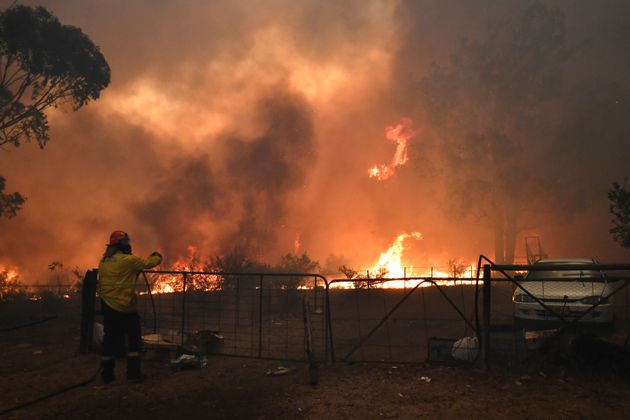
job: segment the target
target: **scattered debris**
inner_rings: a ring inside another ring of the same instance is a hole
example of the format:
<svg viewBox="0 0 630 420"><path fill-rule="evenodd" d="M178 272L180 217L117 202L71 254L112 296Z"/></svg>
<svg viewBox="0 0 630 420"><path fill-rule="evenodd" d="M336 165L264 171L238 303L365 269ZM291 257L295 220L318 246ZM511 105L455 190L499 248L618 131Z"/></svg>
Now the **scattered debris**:
<svg viewBox="0 0 630 420"><path fill-rule="evenodd" d="M176 344L170 340L159 334L149 334L144 336L143 334L142 339L146 347L160 347L175 348Z"/></svg>
<svg viewBox="0 0 630 420"><path fill-rule="evenodd" d="M558 334L559 329L549 329L547 330L524 330L523 335L524 341L527 348L531 350L535 350L540 349L543 345L549 338L554 336Z"/></svg>
<svg viewBox="0 0 630 420"><path fill-rule="evenodd" d="M183 346L186 352L198 354L209 354L217 351L225 338L219 331L205 330L200 330L185 334L184 346Z"/></svg>
<svg viewBox="0 0 630 420"><path fill-rule="evenodd" d="M423 377L418 378L418 381L422 381L428 383L432 382L431 381L431 378L426 376L421 376Z"/></svg>
<svg viewBox="0 0 630 420"><path fill-rule="evenodd" d="M206 366L207 362L206 358L198 355L186 354L182 354L176 358L171 360L171 367L175 368L179 370L186 368L200 369Z"/></svg>
<svg viewBox="0 0 630 420"><path fill-rule="evenodd" d="M165 361L170 360L177 351L178 347L171 339L167 338L161 334L150 334L146 335L143 335L142 338L146 352L144 356L146 360L161 361Z"/></svg>
<svg viewBox="0 0 630 420"><path fill-rule="evenodd" d="M477 357L479 352L479 343L477 337L464 337L456 341L453 345L451 353L453 358L456 360L470 362L474 361Z"/></svg>
<svg viewBox="0 0 630 420"><path fill-rule="evenodd" d="M278 366L274 371L270 369L266 371L266 375L271 376L278 376L287 375L291 373L295 372L296 368L282 366Z"/></svg>

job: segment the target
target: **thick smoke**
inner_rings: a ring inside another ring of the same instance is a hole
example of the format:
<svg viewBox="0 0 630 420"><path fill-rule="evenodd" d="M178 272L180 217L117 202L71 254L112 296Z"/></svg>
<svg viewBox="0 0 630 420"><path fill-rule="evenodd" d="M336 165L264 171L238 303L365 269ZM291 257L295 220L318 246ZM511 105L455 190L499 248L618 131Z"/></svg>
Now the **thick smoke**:
<svg viewBox="0 0 630 420"><path fill-rule="evenodd" d="M290 194L305 183L309 165L313 165L316 159L312 113L302 98L284 92L280 92L272 97L263 99L258 106L258 123L261 127L261 134L253 139L226 138L225 163L224 171L228 176L228 188L241 196L241 200L245 209L238 223L238 228L233 237L255 246L260 251L261 247L275 245L275 230L285 225L286 210L290 207L291 199Z"/></svg>
<svg viewBox="0 0 630 420"><path fill-rule="evenodd" d="M591 256L606 260L620 259L622 251L609 237L606 192L611 183L628 175L629 93L630 6L624 1L415 1L217 1L155 2L150 0L94 2L67 0L42 2L64 23L79 26L102 50L112 69L112 83L97 101L74 113L56 109L50 114L51 141L43 152L32 145L0 152L0 172L7 180L7 191L19 191L29 199L15 220L0 219L0 266L16 266L28 275L42 273L52 260L86 268L96 265L111 230L128 229L138 254L160 249L171 262L187 254L191 245L203 256L220 255L237 246L268 262L297 248L323 263L332 254L359 270L370 266L399 233L421 231L423 235L408 257L414 266L442 264L451 259L474 260L479 253L493 254L493 220L497 203L513 200L518 217L516 253L523 257L524 235L539 235L551 256ZM410 161L382 183L368 178L367 169L376 162L388 162L394 151L383 130L406 116L412 118L417 135L410 140ZM525 66L510 28L556 35L552 60L544 57ZM532 4L559 32L518 25ZM501 96L490 92L498 78L510 73ZM534 74L547 96L531 93ZM501 56L520 64L506 73ZM498 190L494 204L488 191ZM498 99L494 109L488 98Z"/></svg>
<svg viewBox="0 0 630 420"><path fill-rule="evenodd" d="M206 219L225 217L220 211L221 207L218 202L221 198L210 167L207 155L178 157L156 182L146 197L134 205L134 209L139 222L151 227L166 255L171 256L179 256L187 251L187 246L204 239L212 233L200 230L200 227Z"/></svg>
<svg viewBox="0 0 630 420"><path fill-rule="evenodd" d="M261 99L254 111L256 129L260 133L250 139L228 134L220 135L215 145L216 155L210 156L205 154L179 156L162 175L150 193L134 207L139 221L152 227L167 255L172 259L186 256L188 244L204 248L200 253L206 256L228 252L234 247L241 247L260 256L263 250L276 245L276 230L283 225L292 192L305 183L309 163L314 163L315 151L312 113L301 96L277 88L273 94Z"/></svg>

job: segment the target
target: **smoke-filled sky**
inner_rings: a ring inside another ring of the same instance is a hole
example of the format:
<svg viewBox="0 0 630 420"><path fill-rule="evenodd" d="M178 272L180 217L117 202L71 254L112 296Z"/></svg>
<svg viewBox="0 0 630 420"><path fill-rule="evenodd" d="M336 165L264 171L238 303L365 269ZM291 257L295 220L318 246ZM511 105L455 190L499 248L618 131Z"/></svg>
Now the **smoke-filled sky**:
<svg viewBox="0 0 630 420"><path fill-rule="evenodd" d="M237 247L247 248L259 259L272 263L287 252L305 252L325 266L328 260L365 270L402 232L422 232L423 240L412 240L405 259L414 266L443 265L449 260L473 261L481 253L493 255L496 208L508 208L516 214L516 256L525 256L524 238L535 234L551 257L593 257L605 261L622 261L627 252L612 241L606 194L612 183L630 175L630 54L630 3L621 0L528 2L520 0L330 1L293 0L253 1L58 0L20 3L45 6L65 24L79 26L102 51L111 67L112 81L97 100L75 112L63 107L49 112L50 142L42 151L33 143L0 151L0 172L7 180L7 192L19 191L29 199L16 218L0 220L0 265L15 267L36 277L54 260L88 269L97 264L111 230L128 230L138 254L160 249L171 262L188 255L191 245L204 257L221 255ZM387 180L369 179L368 168L391 161L396 146L386 139L385 128L410 117L416 134L409 141L409 161Z"/></svg>

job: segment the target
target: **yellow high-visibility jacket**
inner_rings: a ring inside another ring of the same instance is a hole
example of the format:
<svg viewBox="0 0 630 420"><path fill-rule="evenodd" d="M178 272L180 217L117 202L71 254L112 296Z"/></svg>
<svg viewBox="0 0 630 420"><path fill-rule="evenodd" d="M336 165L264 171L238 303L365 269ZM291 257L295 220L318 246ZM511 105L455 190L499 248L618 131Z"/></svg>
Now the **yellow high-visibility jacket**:
<svg viewBox="0 0 630 420"><path fill-rule="evenodd" d="M159 265L162 261L161 255L153 254L145 259L140 258L129 254L125 254L119 251L115 253L112 257L103 259L99 265L98 272L100 295L107 305L113 309L120 312L134 312L137 310L136 305L136 296L135 289L136 279L138 275L142 270L151 268Z"/></svg>

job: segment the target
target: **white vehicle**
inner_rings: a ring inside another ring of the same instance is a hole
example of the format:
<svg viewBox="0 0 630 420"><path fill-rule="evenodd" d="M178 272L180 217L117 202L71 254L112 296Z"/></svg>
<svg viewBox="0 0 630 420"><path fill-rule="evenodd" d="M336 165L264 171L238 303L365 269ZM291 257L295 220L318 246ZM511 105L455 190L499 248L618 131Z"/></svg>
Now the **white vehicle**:
<svg viewBox="0 0 630 420"><path fill-rule="evenodd" d="M515 323L522 323L539 321L556 322L561 320L535 300L532 295L538 299L553 312L562 315L565 321L569 322L581 316L578 322L613 324L613 297L605 298L614 290L602 271L586 270L531 270L524 278L520 278L519 282L532 296L517 287L513 295ZM597 261L586 259L573 259L557 260L546 259L537 261L536 265L592 265ZM587 313L597 302L599 305Z"/></svg>

